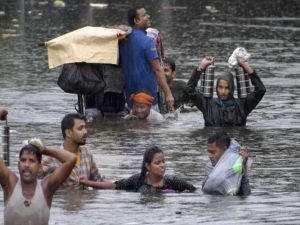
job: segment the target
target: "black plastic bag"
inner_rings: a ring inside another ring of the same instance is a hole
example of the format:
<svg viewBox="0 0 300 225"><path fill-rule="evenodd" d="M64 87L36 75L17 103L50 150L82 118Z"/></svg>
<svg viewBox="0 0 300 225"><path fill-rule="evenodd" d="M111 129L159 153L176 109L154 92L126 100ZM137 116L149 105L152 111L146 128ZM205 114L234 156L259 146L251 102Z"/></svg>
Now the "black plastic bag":
<svg viewBox="0 0 300 225"><path fill-rule="evenodd" d="M81 63L70 63L68 64L64 64L60 75L57 82L58 86L63 90L68 93L87 95L94 95L98 93L103 92L106 86L105 81L103 77L102 71L101 64Z"/></svg>

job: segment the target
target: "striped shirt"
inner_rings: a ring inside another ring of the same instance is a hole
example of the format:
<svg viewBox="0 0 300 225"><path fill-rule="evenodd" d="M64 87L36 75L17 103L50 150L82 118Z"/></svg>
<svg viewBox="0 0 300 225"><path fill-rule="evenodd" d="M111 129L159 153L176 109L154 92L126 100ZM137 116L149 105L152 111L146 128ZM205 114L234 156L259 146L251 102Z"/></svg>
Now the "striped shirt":
<svg viewBox="0 0 300 225"><path fill-rule="evenodd" d="M75 165L70 175L69 176L62 185L61 188L66 189L84 189L85 187L78 182L80 178L85 178L89 180L98 181L102 181L102 178L97 166L93 159L93 156L86 146L82 146L81 148L80 146L80 165ZM43 159L42 163L43 169L43 176L46 176L52 173L57 167L61 165L61 162L54 158L48 156ZM63 150L63 147L61 146L60 150Z"/></svg>

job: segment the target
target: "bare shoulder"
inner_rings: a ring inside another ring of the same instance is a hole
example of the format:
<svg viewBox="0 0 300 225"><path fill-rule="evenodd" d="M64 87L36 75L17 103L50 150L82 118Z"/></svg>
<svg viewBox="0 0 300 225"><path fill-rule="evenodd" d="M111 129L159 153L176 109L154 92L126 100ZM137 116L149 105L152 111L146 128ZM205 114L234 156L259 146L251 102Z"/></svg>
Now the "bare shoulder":
<svg viewBox="0 0 300 225"><path fill-rule="evenodd" d="M9 170L8 172L9 174L5 183L3 184L2 185L3 190L4 194L4 202L6 203L10 197L14 190L19 178L17 177L15 173Z"/></svg>

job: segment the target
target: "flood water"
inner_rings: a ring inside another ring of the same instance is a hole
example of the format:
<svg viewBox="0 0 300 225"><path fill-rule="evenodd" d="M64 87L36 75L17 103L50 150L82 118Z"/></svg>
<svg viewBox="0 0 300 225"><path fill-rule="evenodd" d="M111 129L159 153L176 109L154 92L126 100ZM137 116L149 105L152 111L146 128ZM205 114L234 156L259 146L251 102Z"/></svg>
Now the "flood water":
<svg viewBox="0 0 300 225"><path fill-rule="evenodd" d="M24 0L0 0L0 32L17 35L0 40L0 105L6 106L9 110L8 120L11 130L11 168L15 171L22 140L32 137L41 137L48 145L59 146L62 141L60 130L60 121L66 113L74 112L74 105L77 99L75 95L65 93L55 84L61 68L49 70L47 66L47 52L45 48L37 47L38 42L45 41L86 25L103 26L126 24L126 10L136 4L145 6L151 16L153 26L159 28L162 32L166 55L177 59L177 78L188 79L193 69L204 54L209 53L215 56L217 76L227 65L226 61L235 47L243 46L252 54L251 63L266 86L267 92L264 98L250 115L246 128L232 128L227 131L250 148L253 161L250 173L252 190L252 194L249 198L213 196L203 194L200 187L204 172L204 166L207 161L206 144L207 137L214 129L204 127L202 116L200 112L181 113L179 120L158 125L125 122L119 119L98 120L88 124L89 137L88 142L92 149L99 169L109 179L114 180L127 177L139 171L142 160L142 155L146 147L155 144L165 151L167 162L167 173L182 176L199 188L195 193L169 194L150 196L122 191L102 190L68 191L59 191L54 197L49 224L69 225L78 224L220 224L300 224L300 151L299 147L300 131L300 2L296 0L263 0L225 1L221 0L199 1L186 0L182 1L171 0L153 1L121 1L114 0L98 2L109 4L106 8L90 7L87 1L67 0L65 8L55 7L50 1ZM1 190L0 199L0 224L3 224L3 196Z"/></svg>

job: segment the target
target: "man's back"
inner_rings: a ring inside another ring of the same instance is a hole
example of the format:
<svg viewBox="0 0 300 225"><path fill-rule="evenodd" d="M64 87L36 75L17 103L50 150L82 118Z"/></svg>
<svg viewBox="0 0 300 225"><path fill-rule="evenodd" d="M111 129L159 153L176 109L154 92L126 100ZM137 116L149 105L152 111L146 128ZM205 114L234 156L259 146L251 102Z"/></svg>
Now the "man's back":
<svg viewBox="0 0 300 225"><path fill-rule="evenodd" d="M129 101L130 95L140 90L145 90L151 93L151 95L155 97L154 104L158 103L156 95L157 91L157 83L156 78L151 66L150 61L159 57L158 56L155 46L154 41L150 38L146 36L146 32L142 29L133 28L132 33L128 37L128 38L121 43L121 64L124 76L125 76L125 85L127 101L131 107L131 104Z"/></svg>

